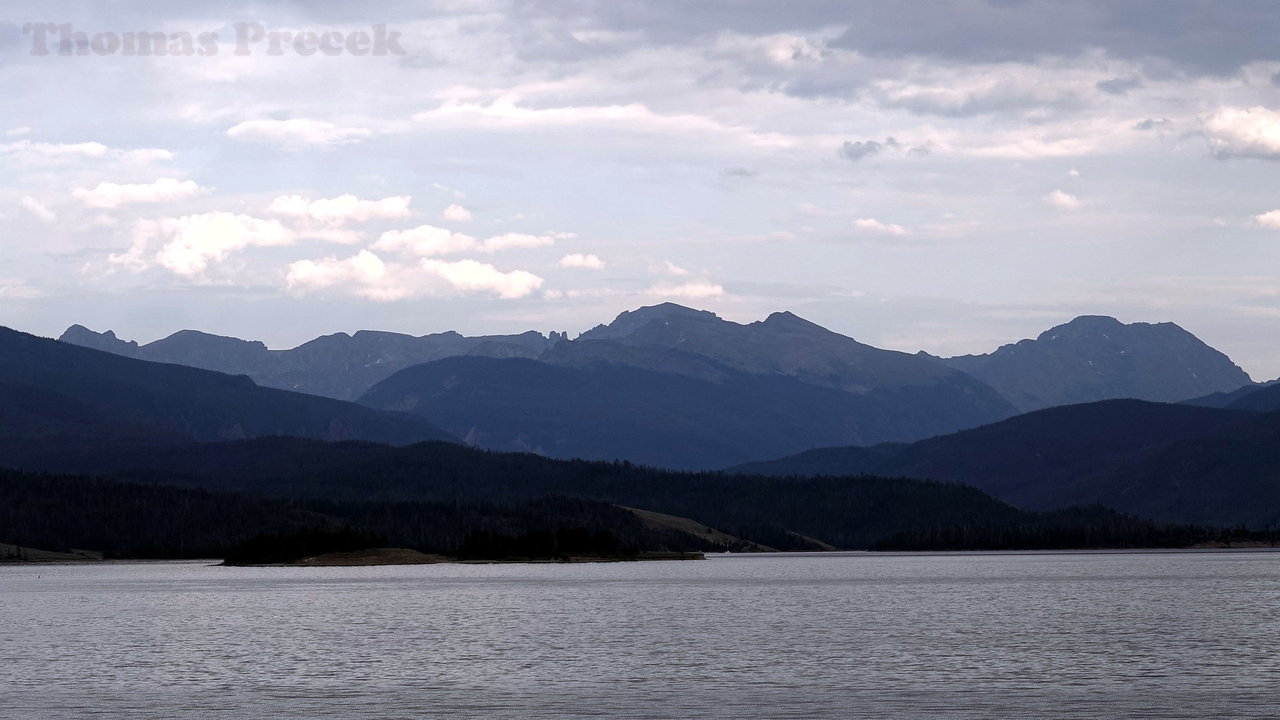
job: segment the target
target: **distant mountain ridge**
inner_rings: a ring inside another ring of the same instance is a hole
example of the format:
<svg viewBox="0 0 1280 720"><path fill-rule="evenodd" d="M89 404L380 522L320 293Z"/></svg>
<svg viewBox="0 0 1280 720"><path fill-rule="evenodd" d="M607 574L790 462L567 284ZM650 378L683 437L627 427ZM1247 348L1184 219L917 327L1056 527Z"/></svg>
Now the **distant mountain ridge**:
<svg viewBox="0 0 1280 720"><path fill-rule="evenodd" d="M1216 392L1211 394L1182 401L1182 404L1206 407L1256 410L1280 410L1280 402L1276 402L1280 396L1274 388L1280 384L1280 379L1250 384L1229 392Z"/></svg>
<svg viewBox="0 0 1280 720"><path fill-rule="evenodd" d="M373 407L415 412L472 443L494 450L534 451L558 458L622 459L669 468L704 469L722 466L733 458L766 458L783 448L802 449L829 442L871 443L915 439L1000 420L1016 411L988 386L930 359L867 346L784 312L744 326L709 313L666 304L621 314L612 324L594 329L545 351L537 361L457 357L405 369L371 388L359 401Z"/></svg>
<svg viewBox="0 0 1280 720"><path fill-rule="evenodd" d="M626 348L661 348L679 351L750 374L778 374L796 378L809 384L863 394L879 389L922 385L944 380L964 383L978 393L976 386L938 363L905 353L872 347L786 312L773 313L764 320L743 325L727 321L707 311L696 311L670 303L622 313L612 324L597 327L580 335L574 343L609 341ZM612 358L619 362L647 366L620 352Z"/></svg>
<svg viewBox="0 0 1280 720"><path fill-rule="evenodd" d="M260 385L352 401L377 382L406 367L451 356L471 354L489 357L536 357L561 338L553 332L549 337L533 331L517 335L465 337L453 331L417 337L392 332L362 331L322 336L290 350L269 350L264 343L185 330L145 345L121 340L111 331L99 333L75 324L60 336L61 341L143 360L184 365L249 377Z"/></svg>
<svg viewBox="0 0 1280 720"><path fill-rule="evenodd" d="M1037 338L1003 346L990 354L944 358L941 362L967 373L993 387L1022 412L1056 406L1120 398L1131 398L1162 402L1175 402L1219 392L1229 392L1253 382L1248 375L1227 357L1173 323L1143 323L1123 324L1114 318L1102 316L1082 316L1041 333Z"/></svg>
<svg viewBox="0 0 1280 720"><path fill-rule="evenodd" d="M108 450L120 443L152 445L286 435L324 440L362 440L405 445L430 440L456 440L420 417L378 411L350 403L305 394L258 387L248 378L177 365L146 362L0 328L0 466L37 449L92 445Z"/></svg>
<svg viewBox="0 0 1280 720"><path fill-rule="evenodd" d="M1084 316L986 355L945 358L877 349L784 311L741 325L706 311L666 303L625 312L571 340L555 332L469 338L452 331L419 337L370 331L323 336L290 350L271 350L261 343L185 330L144 346L73 325L62 339L135 358L207 368L247 376L261 385L359 401L370 407L415 413L478 447L506 451L532 451L560 458L621 459L679 469L705 469L783 456L815 447L913 441L992 423L1032 409L1118 398L1170 401L1209 396L1204 402L1233 402L1223 395L1251 385L1248 375L1223 355L1172 323L1125 325L1110 317Z"/></svg>
<svg viewBox="0 0 1280 720"><path fill-rule="evenodd" d="M144 346L74 324L60 337L62 341L139 359L179 364L248 376L261 385L352 401L397 371L414 365L462 355L502 358L518 357L562 364L582 363L587 357L661 371L715 373L662 350L673 350L749 373L779 373L813 384L859 393L886 386L913 385L943 376L937 365L960 371L994 389L1020 412L1060 405L1120 398L1173 402L1232 392L1253 384L1248 375L1224 355L1173 323L1122 323L1107 316L1083 316L987 354L941 358L921 352L910 362L900 353L867 346L787 312L775 312L762 321L742 325L725 321L711 312L665 303L622 313L612 322L583 332L575 341L613 341L589 351L556 352L556 346L568 339L564 334L530 331L513 335L468 337L452 331L420 336L366 330L322 336L290 350L269 350L263 343L184 330Z"/></svg>

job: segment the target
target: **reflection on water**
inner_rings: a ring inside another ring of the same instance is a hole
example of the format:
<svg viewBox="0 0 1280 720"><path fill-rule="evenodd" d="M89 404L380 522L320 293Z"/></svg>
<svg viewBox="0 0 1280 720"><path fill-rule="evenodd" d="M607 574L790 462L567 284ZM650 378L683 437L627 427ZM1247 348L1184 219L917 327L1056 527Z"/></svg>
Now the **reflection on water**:
<svg viewBox="0 0 1280 720"><path fill-rule="evenodd" d="M453 565L365 568L221 568L199 562L0 567L0 717L410 718L415 717L607 718L1088 717L1277 717L1280 707L1280 554L1267 552L732 556L693 562L574 565Z"/></svg>

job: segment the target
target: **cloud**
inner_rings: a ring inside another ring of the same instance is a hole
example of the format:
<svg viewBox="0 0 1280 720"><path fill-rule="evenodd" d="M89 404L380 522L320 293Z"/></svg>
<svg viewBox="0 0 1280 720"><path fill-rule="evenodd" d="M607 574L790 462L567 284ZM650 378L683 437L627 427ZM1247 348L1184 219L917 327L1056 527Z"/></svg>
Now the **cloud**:
<svg viewBox="0 0 1280 720"><path fill-rule="evenodd" d="M167 150L155 148L145 148L130 150L112 148L99 142L67 143L42 143L21 140L13 143L0 144L0 152L15 157L19 162L30 165L44 165L50 163L63 163L87 160L115 160L136 163L141 163L172 159L173 155Z"/></svg>
<svg viewBox="0 0 1280 720"><path fill-rule="evenodd" d="M1096 74L1065 71L1048 74L1040 64L1002 63L998 64L963 66L918 66L906 70L902 77L890 77L873 82L870 94L881 107L905 110L914 114L961 118L985 115L1007 115L1023 118L1028 113L1042 113L1083 108L1094 87Z"/></svg>
<svg viewBox="0 0 1280 720"><path fill-rule="evenodd" d="M838 155L843 158L852 162L856 162L882 153L892 151L898 154L913 157L922 157L927 156L937 149L937 144L932 140L926 140L918 145L912 146L907 146L892 137L886 137L884 141L867 140L863 141L846 141L838 148Z"/></svg>
<svg viewBox="0 0 1280 720"><path fill-rule="evenodd" d="M598 270L604 268L605 264L598 256L591 254L574 253L563 256L558 263L560 267L567 268L577 268Z"/></svg>
<svg viewBox="0 0 1280 720"><path fill-rule="evenodd" d="M451 204L442 211L442 218L447 221L456 222L469 222L473 219L470 211L466 208L457 204Z"/></svg>
<svg viewBox="0 0 1280 720"><path fill-rule="evenodd" d="M1133 126L1133 130L1144 131L1165 127L1172 124L1171 120L1164 118L1158 120L1153 118L1147 118L1137 123Z"/></svg>
<svg viewBox="0 0 1280 720"><path fill-rule="evenodd" d="M53 223L57 221L57 215L51 210L32 196L27 195L21 198L20 203L30 214L45 223Z"/></svg>
<svg viewBox="0 0 1280 720"><path fill-rule="evenodd" d="M21 279L15 278L6 278L0 277L0 299L30 299L40 297L44 294Z"/></svg>
<svg viewBox="0 0 1280 720"><path fill-rule="evenodd" d="M456 288L468 292L489 292L497 294L500 298L511 299L525 297L542 286L544 279L528 272L519 270L503 273L491 265L468 259L452 262L430 259L426 259L421 262L423 269L438 276Z"/></svg>
<svg viewBox="0 0 1280 720"><path fill-rule="evenodd" d="M1218 157L1249 157L1269 159L1280 159L1280 113L1260 106L1256 106L1248 109L1228 107L1221 108L1203 121L1203 129L1212 153Z"/></svg>
<svg viewBox="0 0 1280 720"><path fill-rule="evenodd" d="M1132 90L1142 88L1144 84L1141 79L1136 76L1129 76L1127 77L1119 77L1108 80L1096 82L1095 86L1098 90L1111 95L1123 95Z"/></svg>
<svg viewBox="0 0 1280 720"><path fill-rule="evenodd" d="M792 145L791 139L780 133L754 131L738 125L726 124L706 115L691 113L662 114L654 111L642 103L600 106L590 105L551 107L527 107L517 104L513 97L503 97L487 104L449 100L438 108L414 115L412 120L431 127L452 128L526 129L544 127L607 127L642 134L684 136L720 136L749 146L763 148L784 148Z"/></svg>
<svg viewBox="0 0 1280 720"><path fill-rule="evenodd" d="M181 181L171 178L161 178L151 183L145 184L120 184L109 182L101 182L94 189L76 188L71 194L89 207L100 208L115 208L125 204L166 202L189 198L207 190L190 180Z"/></svg>
<svg viewBox="0 0 1280 720"><path fill-rule="evenodd" d="M871 218L860 218L853 221L854 227L860 230L874 233L885 234L895 236L904 236L907 232L902 225L885 223L877 219Z"/></svg>
<svg viewBox="0 0 1280 720"><path fill-rule="evenodd" d="M329 146L356 143L372 135L370 129L354 127L341 127L325 121L302 119L290 119L288 120L253 120L241 122L226 131L228 137L239 140L275 144L288 147L309 146Z"/></svg>
<svg viewBox="0 0 1280 720"><path fill-rule="evenodd" d="M1254 217L1255 222L1262 227L1270 229L1280 229L1280 210L1273 210Z"/></svg>
<svg viewBox="0 0 1280 720"><path fill-rule="evenodd" d="M1186 68L1193 73L1228 75L1251 61L1280 59L1273 39L1280 30L1280 20L1269 3L1249 3L1233 6L1231 13L1206 11L1214 6L1199 2L1115 2L1096 0L1068 3L979 1L931 5L928 13L912 12L908 7L891 3L837 4L824 8L825 25L835 24L832 15L843 16L845 31L829 45L848 49L876 58L927 58L958 62L1033 62L1042 58L1074 56L1100 51L1108 58L1154 61L1158 65Z"/></svg>
<svg viewBox="0 0 1280 720"><path fill-rule="evenodd" d="M291 263L287 268L285 281L287 290L300 294L336 286L352 286L353 292L360 296L379 301L390 301L400 299L410 294L407 289L384 281L388 273L387 265L375 254L367 250L362 250L354 256L340 261L332 256L316 261L304 260Z"/></svg>
<svg viewBox="0 0 1280 720"><path fill-rule="evenodd" d="M1042 197L1044 201L1049 204L1060 210L1076 210L1080 208L1082 203L1077 197L1060 190L1056 190Z"/></svg>
<svg viewBox="0 0 1280 720"><path fill-rule="evenodd" d="M212 263L220 262L239 250L252 246L280 246L292 244L297 235L277 221L224 212L213 212L180 217L140 221L135 225L133 244L126 253L110 255L109 263L139 271L155 263L179 275L190 278L199 278ZM150 257L151 248L157 244L161 247Z"/></svg>
<svg viewBox="0 0 1280 720"><path fill-rule="evenodd" d="M23 126L10 129L4 133L7 136L13 137L29 135L34 131L31 127Z"/></svg>
<svg viewBox="0 0 1280 720"><path fill-rule="evenodd" d="M887 144L871 140L864 141L845 141L838 150L840 157L855 162L879 153L885 148ZM897 144L892 138L888 138L886 143Z"/></svg>
<svg viewBox="0 0 1280 720"><path fill-rule="evenodd" d="M680 284L672 284L660 283L651 287L645 291L646 295L663 298L700 299L723 296L725 292L722 286L708 281L699 280Z"/></svg>
<svg viewBox="0 0 1280 720"><path fill-rule="evenodd" d="M527 296L542 286L543 279L531 273L520 270L503 272L489 264L467 259L452 262L428 258L408 263L386 263L370 250L362 250L354 256L342 260L332 257L316 260L304 260L292 263L287 268L285 281L288 291L299 294L325 289L339 289L353 295L380 302L388 302L425 295L441 295L453 293L490 293L504 299L514 299Z"/></svg>
<svg viewBox="0 0 1280 720"><path fill-rule="evenodd" d="M556 240L556 236L546 235L537 236L519 233L508 233L486 239L480 246L481 250L490 254L507 249L544 247L553 245Z"/></svg>
<svg viewBox="0 0 1280 720"><path fill-rule="evenodd" d="M270 214L304 219L335 227L351 222L363 222L374 219L392 219L408 217L411 213L409 207L412 196L396 196L375 200L361 200L349 193L334 198L309 200L298 195L280 196L274 199L267 209Z"/></svg>
<svg viewBox="0 0 1280 720"><path fill-rule="evenodd" d="M372 249L399 252L406 252L422 257L468 252L478 252L491 254L510 249L546 247L554 244L558 238L574 237L572 234L544 235L534 235L518 233L507 233L479 241L475 237L430 225L423 225L409 230L384 232Z"/></svg>
<svg viewBox="0 0 1280 720"><path fill-rule="evenodd" d="M422 225L409 230L397 230L384 232L373 246L375 250L409 253L420 257L424 257L470 251L475 250L478 246L476 238L439 227L428 225Z"/></svg>
<svg viewBox="0 0 1280 720"><path fill-rule="evenodd" d="M663 265L656 267L655 272L673 276L686 276L690 274L689 270L675 264L668 260L664 260Z"/></svg>
<svg viewBox="0 0 1280 720"><path fill-rule="evenodd" d="M52 160L67 158L94 158L105 157L111 149L102 143L94 142L53 144L47 143L34 143L30 141L24 140L16 142L0 145L0 150L10 153L28 153Z"/></svg>

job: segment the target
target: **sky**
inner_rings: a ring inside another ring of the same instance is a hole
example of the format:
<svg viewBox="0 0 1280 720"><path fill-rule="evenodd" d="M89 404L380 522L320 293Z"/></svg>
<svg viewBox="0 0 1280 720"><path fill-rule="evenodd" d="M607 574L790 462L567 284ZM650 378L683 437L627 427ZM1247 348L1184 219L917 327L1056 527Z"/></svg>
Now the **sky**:
<svg viewBox="0 0 1280 720"><path fill-rule="evenodd" d="M878 347L945 355L986 352L1082 314L1112 315L1125 322L1175 322L1226 353L1258 380L1280 375L1280 5L1270 2L988 2L564 1L73 3L0 2L0 324L51 337L75 322L145 343L186 327L291 347L319 335L367 328L412 333L581 332L635 307L671 300L745 323L784 309Z"/></svg>

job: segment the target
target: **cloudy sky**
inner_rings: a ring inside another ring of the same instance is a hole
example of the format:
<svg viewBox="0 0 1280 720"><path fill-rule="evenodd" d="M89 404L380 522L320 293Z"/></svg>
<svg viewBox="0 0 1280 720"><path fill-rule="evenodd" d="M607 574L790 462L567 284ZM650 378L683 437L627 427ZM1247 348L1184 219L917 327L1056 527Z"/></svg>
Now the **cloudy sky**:
<svg viewBox="0 0 1280 720"><path fill-rule="evenodd" d="M446 0L434 3L0 3L0 324L55 337L72 322L146 342L189 327L290 347L320 334L366 328L425 334L454 328L467 334L586 329L633 307L670 300L747 322L784 308L878 347L946 354L987 351L1082 314L1111 314L1125 321L1174 321L1228 353L1258 380L1280 374L1280 6L1270 2L637 2L519 2ZM158 55L151 33L162 33L166 54Z"/></svg>

